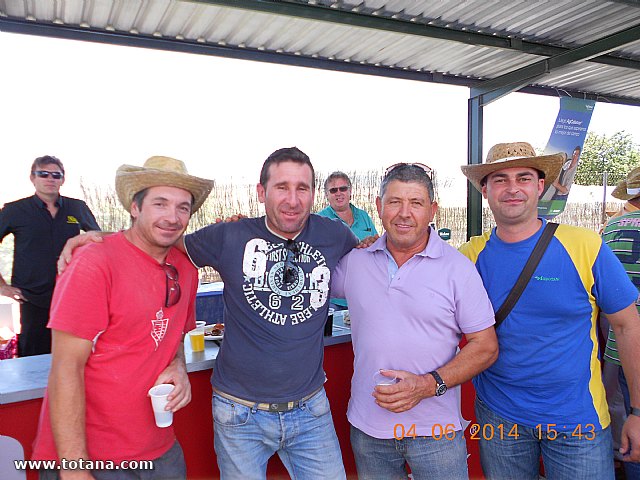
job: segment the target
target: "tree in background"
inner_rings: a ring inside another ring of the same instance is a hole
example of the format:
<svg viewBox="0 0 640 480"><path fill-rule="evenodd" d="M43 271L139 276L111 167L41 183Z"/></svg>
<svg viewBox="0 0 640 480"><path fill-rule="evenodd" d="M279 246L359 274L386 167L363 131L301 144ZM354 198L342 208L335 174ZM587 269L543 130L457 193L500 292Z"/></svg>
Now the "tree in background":
<svg viewBox="0 0 640 480"><path fill-rule="evenodd" d="M633 140L632 135L621 130L609 137L589 132L586 138L574 182L580 185L602 185L604 172L607 172L607 185L613 186L625 178L630 170L640 165L640 148Z"/></svg>

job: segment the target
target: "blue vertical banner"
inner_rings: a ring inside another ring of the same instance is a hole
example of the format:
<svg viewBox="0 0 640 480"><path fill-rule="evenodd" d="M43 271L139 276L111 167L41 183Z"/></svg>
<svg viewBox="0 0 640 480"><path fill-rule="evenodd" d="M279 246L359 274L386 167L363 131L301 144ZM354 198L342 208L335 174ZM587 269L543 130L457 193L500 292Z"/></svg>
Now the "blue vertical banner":
<svg viewBox="0 0 640 480"><path fill-rule="evenodd" d="M538 203L538 215L547 219L551 219L564 211L569 193L574 180L583 146L587 134L588 128L596 101L565 97L561 97L560 102L560 109L548 143L543 154L565 153L567 158L558 177L555 181L547 183Z"/></svg>

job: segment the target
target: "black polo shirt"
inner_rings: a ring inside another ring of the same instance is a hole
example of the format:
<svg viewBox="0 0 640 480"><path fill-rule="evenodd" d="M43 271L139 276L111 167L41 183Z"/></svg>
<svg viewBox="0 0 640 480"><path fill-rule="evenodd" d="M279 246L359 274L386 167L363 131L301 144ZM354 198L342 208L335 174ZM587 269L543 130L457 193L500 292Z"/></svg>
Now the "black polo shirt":
<svg viewBox="0 0 640 480"><path fill-rule="evenodd" d="M59 208L55 218L52 217L45 204L37 195L5 204L4 208L0 211L0 241L9 234L14 234L14 258L11 285L20 288L27 300L40 307L49 308L56 278L56 263L66 241L83 231L100 230L94 216L84 201L60 196L56 202Z"/></svg>

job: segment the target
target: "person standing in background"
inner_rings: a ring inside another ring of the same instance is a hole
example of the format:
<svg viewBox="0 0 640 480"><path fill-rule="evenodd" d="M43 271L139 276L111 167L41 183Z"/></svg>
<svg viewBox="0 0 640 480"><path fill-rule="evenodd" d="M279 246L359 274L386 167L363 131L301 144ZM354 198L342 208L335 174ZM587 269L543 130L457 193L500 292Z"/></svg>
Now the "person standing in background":
<svg viewBox="0 0 640 480"><path fill-rule="evenodd" d="M0 274L0 294L20 302L21 331L18 337L18 357L51 353L51 331L46 328L56 276L56 261L67 240L79 234L81 230L85 231L100 230L93 214L84 201L62 196L58 193L65 180L65 171L62 162L56 157L47 155L35 159L31 167L30 179L35 188L35 195L5 204L0 213L0 241L12 233L15 239L11 285Z"/></svg>
<svg viewBox="0 0 640 480"><path fill-rule="evenodd" d="M368 213L364 210L354 206L351 202L351 194L352 184L348 176L344 173L340 171L335 171L328 176L324 183L324 190L329 206L318 212L318 215L333 219L339 219L352 230L359 240L363 240L367 237L377 235L378 233L374 224Z"/></svg>
<svg viewBox="0 0 640 480"><path fill-rule="evenodd" d="M368 237L379 235L369 214L364 210L354 206L351 202L352 183L349 177L344 173L340 171L335 171L328 176L324 183L324 190L329 206L318 212L318 215L333 219L339 220L351 229L351 230L361 241ZM345 299L337 298L332 298L330 303L343 309L347 309L347 303Z"/></svg>
<svg viewBox="0 0 640 480"><path fill-rule="evenodd" d="M640 168L636 168L629 173L626 179L620 182L612 194L616 198L627 200L622 213L609 219L603 234L603 241L614 253L624 267L627 274L635 286L640 290L640 240ZM640 416L640 406L631 404L629 386L619 358L617 347L616 336L610 326L603 360L615 365L613 373L617 374L617 378L624 402L625 416L632 415ZM624 465L626 480L640 480L640 463L624 461ZM640 309L640 302L636 299L636 308ZM605 369L605 379L609 371Z"/></svg>

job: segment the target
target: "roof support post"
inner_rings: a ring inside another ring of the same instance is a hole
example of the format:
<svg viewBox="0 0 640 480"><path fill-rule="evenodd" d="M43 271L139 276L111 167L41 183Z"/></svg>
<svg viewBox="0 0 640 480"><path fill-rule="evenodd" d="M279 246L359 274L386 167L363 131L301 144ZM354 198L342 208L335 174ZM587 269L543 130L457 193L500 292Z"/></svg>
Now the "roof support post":
<svg viewBox="0 0 640 480"><path fill-rule="evenodd" d="M482 96L475 96L468 99L468 165L476 165L482 163L483 137L483 113ZM467 180L467 240L472 236L479 235L482 231L482 198L480 193Z"/></svg>
<svg viewBox="0 0 640 480"><path fill-rule="evenodd" d="M476 165L482 163L483 142L483 107L502 97L519 89L516 87L504 87L495 89L487 94L482 94L472 88L471 95L468 101L468 165ZM467 181L467 239L473 236L479 235L483 232L482 217L482 195Z"/></svg>

